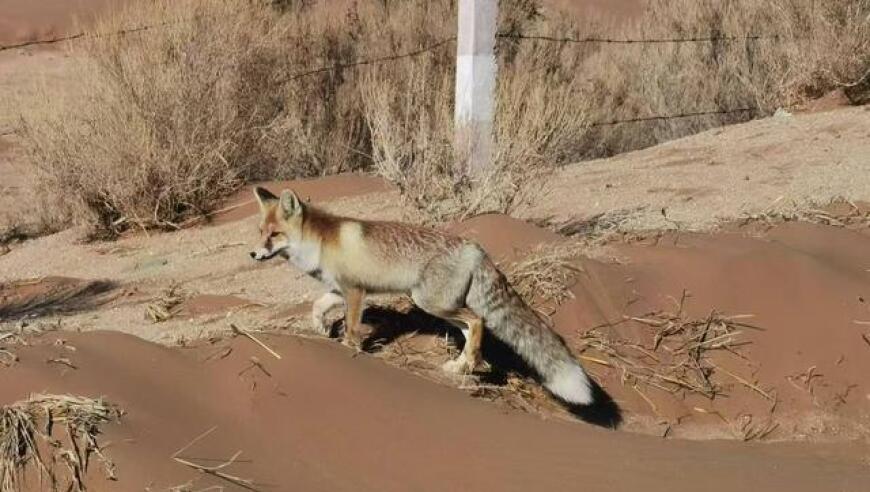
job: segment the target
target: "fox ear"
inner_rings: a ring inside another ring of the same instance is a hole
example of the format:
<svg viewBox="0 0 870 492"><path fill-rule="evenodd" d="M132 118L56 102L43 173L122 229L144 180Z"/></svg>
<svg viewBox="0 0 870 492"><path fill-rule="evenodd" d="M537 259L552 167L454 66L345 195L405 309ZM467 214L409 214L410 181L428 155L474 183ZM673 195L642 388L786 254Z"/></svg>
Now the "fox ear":
<svg viewBox="0 0 870 492"><path fill-rule="evenodd" d="M260 206L261 210L264 210L268 207L278 202L279 198L265 188L257 186L253 190L256 199Z"/></svg>
<svg viewBox="0 0 870 492"><path fill-rule="evenodd" d="M285 218L289 218L301 213L302 207L300 200L294 192L290 190L284 190L281 195L280 200L280 207L284 214Z"/></svg>

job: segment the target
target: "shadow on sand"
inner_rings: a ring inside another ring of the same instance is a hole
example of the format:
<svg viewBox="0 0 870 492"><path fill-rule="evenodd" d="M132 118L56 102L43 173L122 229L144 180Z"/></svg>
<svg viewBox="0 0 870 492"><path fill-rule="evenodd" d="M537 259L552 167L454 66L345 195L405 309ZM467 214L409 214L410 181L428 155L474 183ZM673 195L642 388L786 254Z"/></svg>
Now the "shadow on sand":
<svg viewBox="0 0 870 492"><path fill-rule="evenodd" d="M13 319L27 317L38 317L53 314L79 312L95 308L107 299L109 293L117 287L115 283L107 281L94 281L63 277L47 277L39 279L0 284L0 319Z"/></svg>
<svg viewBox="0 0 870 492"><path fill-rule="evenodd" d="M363 322L374 329L361 348L368 353L376 353L403 335L414 332L421 334L451 337L461 350L464 343L464 337L456 327L415 307L405 313L382 307L371 306L363 313ZM479 374L482 383L501 386L506 385L509 375L513 373L531 378L540 383L541 379L539 374L525 363L509 346L492 336L484 335L482 347L482 354L493 370ZM621 410L612 398L597 384L593 381L594 404L586 406L573 405L560 402L572 415L587 423L615 430L622 422ZM333 333L337 333L339 320L333 328Z"/></svg>

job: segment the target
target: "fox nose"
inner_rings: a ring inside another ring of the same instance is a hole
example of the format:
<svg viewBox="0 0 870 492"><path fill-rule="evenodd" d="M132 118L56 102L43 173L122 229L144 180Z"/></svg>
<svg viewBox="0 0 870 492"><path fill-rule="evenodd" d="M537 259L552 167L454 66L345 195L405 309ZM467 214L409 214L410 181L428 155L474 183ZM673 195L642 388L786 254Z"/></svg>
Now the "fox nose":
<svg viewBox="0 0 870 492"><path fill-rule="evenodd" d="M252 259L256 259L256 252L251 251L249 254Z"/></svg>

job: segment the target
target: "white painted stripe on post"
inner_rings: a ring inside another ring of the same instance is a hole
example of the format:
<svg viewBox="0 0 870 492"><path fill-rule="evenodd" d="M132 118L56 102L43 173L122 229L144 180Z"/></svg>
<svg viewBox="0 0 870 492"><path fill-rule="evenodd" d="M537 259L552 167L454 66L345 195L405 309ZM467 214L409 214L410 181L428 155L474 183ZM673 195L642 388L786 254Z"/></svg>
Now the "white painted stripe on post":
<svg viewBox="0 0 870 492"><path fill-rule="evenodd" d="M494 75L497 70L495 58L491 56L462 55L457 58L457 66L456 122L460 125L464 125L470 122L489 122L493 120L495 108L494 103L494 96L496 79Z"/></svg>
<svg viewBox="0 0 870 492"><path fill-rule="evenodd" d="M459 23L458 27L455 108L456 142L462 173L480 174L491 163L497 68L495 54L495 45L498 14L498 0L459 0L458 11Z"/></svg>

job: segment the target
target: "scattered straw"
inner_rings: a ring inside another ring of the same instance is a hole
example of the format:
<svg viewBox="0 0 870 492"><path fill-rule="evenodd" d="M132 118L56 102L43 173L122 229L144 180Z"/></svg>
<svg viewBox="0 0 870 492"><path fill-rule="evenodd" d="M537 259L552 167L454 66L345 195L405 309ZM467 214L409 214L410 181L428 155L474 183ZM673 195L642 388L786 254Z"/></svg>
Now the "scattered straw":
<svg viewBox="0 0 870 492"><path fill-rule="evenodd" d="M65 484L64 490L75 491L84 491L86 487L83 481L92 456L96 456L103 464L108 479L115 480L114 465L103 453L97 439L102 424L117 421L123 413L119 408L102 400L71 396L37 394L24 401L0 408L0 492L10 492L23 490L23 482L28 466L34 466L40 477L48 480L54 489ZM59 424L63 425L67 436L63 441L53 436L53 430ZM56 466L59 462L67 466L67 477L57 474Z"/></svg>
<svg viewBox="0 0 870 492"><path fill-rule="evenodd" d="M724 316L714 311L702 319L686 319L683 312L686 294L678 303L677 313L658 312L639 317L627 317L624 321L650 329L644 333L648 340L628 339L620 336L613 324L593 329L580 336L586 347L585 351L593 351L602 356L582 355L583 359L613 368L621 373L622 384L636 389L639 383L670 393L695 393L711 399L723 392L723 388L713 378L714 372L721 369L712 362L710 355L716 351L726 351L739 356L738 349L749 342L740 340L740 336L745 329L758 329L739 320L746 316ZM740 378L740 382L769 399L773 397L756 385Z"/></svg>
<svg viewBox="0 0 870 492"><path fill-rule="evenodd" d="M721 371L730 376L743 385L759 394L768 400L772 402L776 402L776 398L766 391L762 389L756 384L752 383L745 379L721 367L716 368Z"/></svg>
<svg viewBox="0 0 870 492"><path fill-rule="evenodd" d="M242 452L238 451L228 460L221 464L216 466L209 466L201 465L180 457L181 453L192 447L196 443L200 441L215 431L218 427L213 427L202 434L177 451L172 455L172 459L177 462L205 474L213 476L224 480L247 490L257 491L253 480L234 476L222 471L236 462Z"/></svg>
<svg viewBox="0 0 870 492"><path fill-rule="evenodd" d="M62 358L55 358L47 359L45 363L63 365L75 370L77 367L67 358L60 357Z"/></svg>
<svg viewBox="0 0 870 492"><path fill-rule="evenodd" d="M587 248L582 242L570 241L559 245L542 245L535 249L524 259L516 263L504 266L503 270L512 286L522 298L540 313L549 316L566 300L573 298L571 290L577 276L582 271L577 262Z"/></svg>
<svg viewBox="0 0 870 492"><path fill-rule="evenodd" d="M625 234L626 230L625 226L628 221L642 212L644 207L638 207L633 209L617 210L600 213L587 218L573 219L557 222L550 218L537 222L538 225L546 227L561 235L574 238L582 238L590 246L599 245L611 241L615 238Z"/></svg>
<svg viewBox="0 0 870 492"><path fill-rule="evenodd" d="M756 423L752 415L746 414L738 418L738 422L732 423L732 428L738 436L745 442L756 440L761 440L767 437L777 429L779 428L779 424L770 418L766 419L762 422Z"/></svg>
<svg viewBox="0 0 870 492"><path fill-rule="evenodd" d="M824 210L817 208L813 208L806 210L801 210L797 204L792 204L791 210L770 210L756 214L746 214L741 221L742 226L752 223L760 223L772 228L776 223L799 221L844 228L853 228L870 227L870 210L863 210L851 201L847 200L838 200L830 204L830 210Z"/></svg>
<svg viewBox="0 0 870 492"><path fill-rule="evenodd" d="M151 303L146 306L145 317L155 323L165 322L175 316L180 311L180 306L185 299L186 295L177 284L172 284L167 288Z"/></svg>

